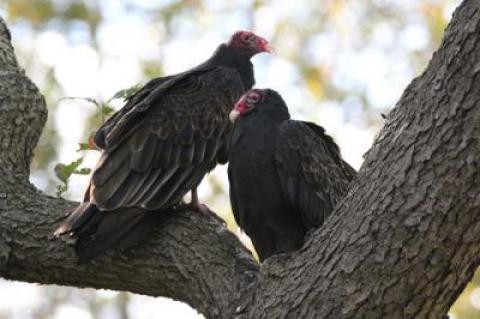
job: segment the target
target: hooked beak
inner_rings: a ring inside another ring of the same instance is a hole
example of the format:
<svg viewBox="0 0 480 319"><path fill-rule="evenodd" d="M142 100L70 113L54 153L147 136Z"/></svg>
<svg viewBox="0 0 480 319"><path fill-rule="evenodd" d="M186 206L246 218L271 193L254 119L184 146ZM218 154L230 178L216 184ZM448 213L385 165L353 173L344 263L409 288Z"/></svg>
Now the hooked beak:
<svg viewBox="0 0 480 319"><path fill-rule="evenodd" d="M257 37L257 46L260 50L260 52L274 53L274 49L272 45L270 45L268 41L261 37Z"/></svg>
<svg viewBox="0 0 480 319"><path fill-rule="evenodd" d="M232 123L235 123L238 118L239 118L240 114L240 112L238 110L234 109L230 112L229 117L229 118Z"/></svg>
<svg viewBox="0 0 480 319"><path fill-rule="evenodd" d="M246 100L246 94L244 94L235 104L233 110L230 112L229 117L230 120L233 124L242 114L247 109Z"/></svg>

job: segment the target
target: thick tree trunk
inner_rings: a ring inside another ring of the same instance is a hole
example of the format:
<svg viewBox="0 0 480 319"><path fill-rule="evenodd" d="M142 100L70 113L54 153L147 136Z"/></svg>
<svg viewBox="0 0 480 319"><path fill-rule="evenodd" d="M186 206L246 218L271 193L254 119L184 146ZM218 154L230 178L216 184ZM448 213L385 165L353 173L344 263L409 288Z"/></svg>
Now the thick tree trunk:
<svg viewBox="0 0 480 319"><path fill-rule="evenodd" d="M46 115L43 99L34 86L19 70L6 34L4 24L0 21L0 171L0 276L17 280L123 290L156 296L165 296L187 302L210 318L285 318L441 318L468 282L479 263L480 243L480 142L480 1L466 0L458 8L446 32L444 40L424 73L412 82L388 117L349 193L323 227L310 235L302 249L296 253L272 257L259 267L241 244L222 225L193 213L181 213L170 216L143 248L123 254L111 253L85 265L77 265L71 249L64 241L50 242L46 237L55 224L73 204L48 197L35 190L28 182L28 165Z"/></svg>

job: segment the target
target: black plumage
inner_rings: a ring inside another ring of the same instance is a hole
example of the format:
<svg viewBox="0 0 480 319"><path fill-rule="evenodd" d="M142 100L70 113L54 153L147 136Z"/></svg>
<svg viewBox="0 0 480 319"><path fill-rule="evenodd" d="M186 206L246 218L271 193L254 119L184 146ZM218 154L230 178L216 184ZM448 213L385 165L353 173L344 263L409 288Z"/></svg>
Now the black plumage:
<svg viewBox="0 0 480 319"><path fill-rule="evenodd" d="M220 45L211 58L191 70L175 75L153 79L128 100L125 106L109 118L95 135L95 144L104 150L94 170L83 203L55 230L55 236L67 233L77 236L76 251L81 260L89 260L114 245L133 246L147 236L162 217L160 212L170 210L180 203L185 194L192 189L192 199L199 208L195 190L205 174L214 168L216 164L226 162L229 137L232 126L228 119L228 113L233 103L254 84L253 66L249 59L255 54L269 50L268 42L250 32L241 31L234 34L229 43Z"/></svg>
<svg viewBox="0 0 480 319"><path fill-rule="evenodd" d="M321 226L336 204L346 193L349 184L356 174L355 170L342 160L339 149L331 137L326 134L323 128L313 123L291 120L286 104L278 93L270 89L249 91L238 101L230 116L233 121L237 120L232 136L228 172L230 187L230 195L234 217L241 228L250 236L261 261L275 254L293 251L301 247L305 235L308 230Z"/></svg>

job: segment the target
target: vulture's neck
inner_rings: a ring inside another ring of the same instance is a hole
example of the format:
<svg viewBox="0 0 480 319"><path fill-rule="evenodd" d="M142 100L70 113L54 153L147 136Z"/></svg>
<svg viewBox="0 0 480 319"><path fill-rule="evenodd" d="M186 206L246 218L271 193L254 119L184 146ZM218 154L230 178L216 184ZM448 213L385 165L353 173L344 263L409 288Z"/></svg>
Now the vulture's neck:
<svg viewBox="0 0 480 319"><path fill-rule="evenodd" d="M259 131L275 129L284 122L290 119L290 114L284 112L280 112L268 106L263 105L258 107L258 109L249 114L248 113L239 121L244 123L245 126L249 126L252 131L260 132Z"/></svg>
<svg viewBox="0 0 480 319"><path fill-rule="evenodd" d="M242 50L239 48L230 47L225 44L221 44L217 49L213 55L209 62L227 67L233 68L238 71L241 77L246 90L252 88L255 83L253 65L250 60L251 54Z"/></svg>

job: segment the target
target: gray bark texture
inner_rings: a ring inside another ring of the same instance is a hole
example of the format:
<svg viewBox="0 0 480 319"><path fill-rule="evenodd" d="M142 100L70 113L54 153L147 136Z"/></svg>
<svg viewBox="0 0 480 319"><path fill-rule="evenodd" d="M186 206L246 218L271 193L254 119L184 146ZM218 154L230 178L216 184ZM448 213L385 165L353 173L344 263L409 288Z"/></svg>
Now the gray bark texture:
<svg viewBox="0 0 480 319"><path fill-rule="evenodd" d="M29 183L29 166L37 140L46 118L46 107L43 97L17 64L4 22L0 22L0 276L9 279L40 283L123 290L154 296L164 296L186 302L209 318L442 318L471 278L480 261L480 106L480 1L465 0L456 11L446 31L442 44L421 76L412 81L388 116L348 194L323 227L310 234L301 250L292 254L272 257L259 266L238 240L223 225L192 212L171 214L144 246L134 251L110 253L87 264L77 265L69 240L48 241L48 234L74 203L44 195Z"/></svg>

